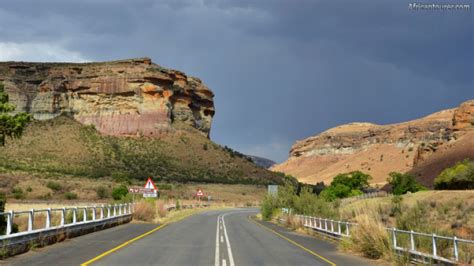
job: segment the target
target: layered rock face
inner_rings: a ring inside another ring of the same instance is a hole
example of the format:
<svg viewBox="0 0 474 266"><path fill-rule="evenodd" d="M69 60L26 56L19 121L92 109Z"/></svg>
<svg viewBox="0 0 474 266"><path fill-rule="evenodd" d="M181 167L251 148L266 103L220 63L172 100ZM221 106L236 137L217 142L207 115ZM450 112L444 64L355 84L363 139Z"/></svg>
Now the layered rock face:
<svg viewBox="0 0 474 266"><path fill-rule="evenodd" d="M385 183L389 173L393 171L406 172L429 159L441 149L445 154L445 150L464 136L474 130L474 99L462 104L457 108L438 112L423 118L399 124L383 125L377 125L369 123L353 123L332 128L320 134L297 142L292 146L289 159L281 164L272 167L271 169L293 175L303 182L310 183L324 182L329 183L336 174L358 170L370 173L373 177L372 182L381 185ZM432 180L423 178L429 186ZM465 149L474 149L474 147L465 147Z"/></svg>
<svg viewBox="0 0 474 266"><path fill-rule="evenodd" d="M95 126L97 130L104 134L118 136L156 136L173 130L173 125L179 121L198 129L208 137L214 111L213 94L198 78L188 76L180 71L164 68L151 62L150 58L140 58L127 60L93 63L38 63L16 62L0 62L0 80L4 85L12 103L17 106L16 112L23 111L31 113L35 119L42 120L54 118L62 114L73 116L78 121L84 124Z"/></svg>

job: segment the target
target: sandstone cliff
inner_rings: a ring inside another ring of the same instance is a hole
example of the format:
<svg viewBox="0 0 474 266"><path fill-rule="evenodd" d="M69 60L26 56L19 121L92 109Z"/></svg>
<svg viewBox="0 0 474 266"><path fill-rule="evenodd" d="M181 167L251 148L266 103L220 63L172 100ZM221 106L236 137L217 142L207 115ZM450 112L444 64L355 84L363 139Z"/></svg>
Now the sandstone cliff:
<svg viewBox="0 0 474 266"><path fill-rule="evenodd" d="M430 161L436 159L439 166L447 167L464 158L474 158L474 147L471 140L474 129L474 99L461 104L458 108L441 111L420 119L397 124L385 125L379 125L368 123L353 123L332 128L318 135L296 142L291 148L290 157L287 161L273 167L270 169L293 175L303 182L312 183L323 181L327 184L339 173L360 170L371 174L374 178L371 183L384 184L389 172L393 171L406 172L412 170L425 185L431 186L434 178L443 168L434 168Z"/></svg>
<svg viewBox="0 0 474 266"><path fill-rule="evenodd" d="M64 114L69 115L81 123L94 125L97 130L106 135L125 136L156 136L173 130L176 122L182 122L200 130L204 135L209 136L212 119L214 114L213 93L197 78L191 77L179 71L164 68L151 62L150 58L142 58L117 61L94 63L38 63L16 62L0 62L0 82L4 83L6 92L10 95L10 101L17 106L16 111L25 111L31 113L36 120L48 120Z"/></svg>

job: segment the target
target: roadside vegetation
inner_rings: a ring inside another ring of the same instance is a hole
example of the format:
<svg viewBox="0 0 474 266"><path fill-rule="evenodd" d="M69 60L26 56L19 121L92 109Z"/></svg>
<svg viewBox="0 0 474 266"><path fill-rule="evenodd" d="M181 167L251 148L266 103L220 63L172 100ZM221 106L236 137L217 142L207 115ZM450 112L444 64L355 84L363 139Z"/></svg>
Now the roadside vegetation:
<svg viewBox="0 0 474 266"><path fill-rule="evenodd" d="M474 162L469 160L465 160L458 163L452 167L446 169L437 177L435 179L434 187L439 190L446 189L452 190L461 189L474 189Z"/></svg>
<svg viewBox="0 0 474 266"><path fill-rule="evenodd" d="M350 238L340 242L341 249L348 250L372 259L395 260L391 248L391 237L384 228L395 228L408 231L412 230L425 233L449 236L455 235L460 238L469 239L474 239L474 193L470 191L429 191L418 183L412 175L399 173L390 173L388 181L393 190L393 194L385 197L358 200L354 201L342 201L341 199L361 194L365 191L370 189L368 183L370 176L359 171L336 176L329 186L296 184L290 180L286 181L284 186L280 186L276 195L267 194L262 202L261 211L263 219L278 221L281 216L285 218L288 227L312 234L312 232L304 230L301 223L292 215L300 214L358 223L360 225L353 228L355 234ZM423 251L430 252L431 245L430 238L415 241L418 249ZM474 259L474 250L470 250L465 246L459 249L466 260ZM456 166L462 169L447 170L458 174L467 172L465 164ZM452 250L441 246L447 244L440 241L439 254L452 252ZM409 239L400 236L398 245L409 246ZM281 209L286 207L285 214ZM404 260L397 257L396 260Z"/></svg>

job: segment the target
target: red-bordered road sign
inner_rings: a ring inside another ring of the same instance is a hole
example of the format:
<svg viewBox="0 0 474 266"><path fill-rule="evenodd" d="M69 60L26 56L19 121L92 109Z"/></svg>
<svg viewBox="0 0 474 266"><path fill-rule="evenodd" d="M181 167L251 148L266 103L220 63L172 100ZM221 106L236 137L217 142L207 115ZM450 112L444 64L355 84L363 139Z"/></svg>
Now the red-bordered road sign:
<svg viewBox="0 0 474 266"><path fill-rule="evenodd" d="M198 189L196 195L196 196L201 197L204 195L202 190L200 189Z"/></svg>
<svg viewBox="0 0 474 266"><path fill-rule="evenodd" d="M149 189L153 189L157 191L158 190L151 178L152 177L148 177L148 178L145 185L144 184L144 188Z"/></svg>

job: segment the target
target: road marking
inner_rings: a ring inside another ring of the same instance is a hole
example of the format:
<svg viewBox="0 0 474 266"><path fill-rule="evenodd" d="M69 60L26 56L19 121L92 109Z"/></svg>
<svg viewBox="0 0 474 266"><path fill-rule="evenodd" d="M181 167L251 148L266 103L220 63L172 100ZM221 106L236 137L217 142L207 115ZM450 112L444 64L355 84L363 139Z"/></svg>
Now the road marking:
<svg viewBox="0 0 474 266"><path fill-rule="evenodd" d="M336 266L336 264L334 263L322 256L294 241L286 237L272 229L262 224L257 222L254 220L249 216L248 215L248 219L259 226L275 234L285 240L286 240L296 246L313 255L323 260L333 266Z"/></svg>
<svg viewBox="0 0 474 266"><path fill-rule="evenodd" d="M220 214L217 219L217 223L216 236L216 241L215 258L215 266L219 266L219 230L220 218Z"/></svg>
<svg viewBox="0 0 474 266"><path fill-rule="evenodd" d="M225 242L223 240L223 236L221 236L220 239L221 239L221 243Z"/></svg>
<svg viewBox="0 0 474 266"><path fill-rule="evenodd" d="M101 254L81 264L81 266L87 266L118 250L126 246L159 230L163 228L169 224L163 224L145 233L125 242ZM174 223L182 220L194 214L195 213L191 213L191 214L186 215L175 221L174 222Z"/></svg>
<svg viewBox="0 0 474 266"><path fill-rule="evenodd" d="M227 234L225 222L224 218L228 212L221 217L221 220L223 225L225 238L227 246L229 261L230 266L234 266L235 265L234 262L231 247L229 240L228 234Z"/></svg>
<svg viewBox="0 0 474 266"><path fill-rule="evenodd" d="M122 244L111 249L81 264L81 266L85 266L89 265L94 262L95 262L108 255L132 243L138 240L155 232L161 229L167 225L168 224L163 224L147 232L132 239L127 241Z"/></svg>
<svg viewBox="0 0 474 266"><path fill-rule="evenodd" d="M222 265L225 266L226 266L226 260L224 258L222 261Z"/></svg>

